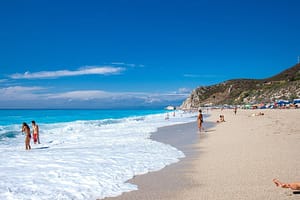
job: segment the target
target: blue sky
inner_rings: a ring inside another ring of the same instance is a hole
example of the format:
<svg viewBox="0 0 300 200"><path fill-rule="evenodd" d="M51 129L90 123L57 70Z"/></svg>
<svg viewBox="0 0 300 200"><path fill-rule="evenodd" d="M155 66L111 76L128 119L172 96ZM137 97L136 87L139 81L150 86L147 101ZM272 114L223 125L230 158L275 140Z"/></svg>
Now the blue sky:
<svg viewBox="0 0 300 200"><path fill-rule="evenodd" d="M196 87L214 84L230 79L239 78L267 78L297 63L297 56L300 56L300 23L299 16L300 0L195 0L174 0L170 1L156 0L100 0L96 1L36 0L0 0L0 108L115 108L138 107L161 107L171 104L180 104Z"/></svg>

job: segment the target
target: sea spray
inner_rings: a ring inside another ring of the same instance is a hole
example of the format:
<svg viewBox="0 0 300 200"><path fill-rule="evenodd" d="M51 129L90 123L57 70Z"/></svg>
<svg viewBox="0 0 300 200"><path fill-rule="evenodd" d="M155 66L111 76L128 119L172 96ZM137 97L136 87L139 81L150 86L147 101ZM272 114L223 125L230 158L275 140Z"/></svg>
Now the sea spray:
<svg viewBox="0 0 300 200"><path fill-rule="evenodd" d="M169 120L165 120L165 111L125 111L121 115L116 112L114 117L109 110L102 112L105 117L99 115L100 112L73 110L69 119L66 111L56 110L28 111L32 115L21 117L21 111L17 110L15 112L11 111L10 119L12 124L7 121L2 121L0 128L1 137L0 142L0 159L1 163L0 172L1 179L0 184L0 199L93 199L119 195L123 192L136 190L137 186L127 183L133 176L159 170L172 163L176 162L185 155L182 152L172 146L151 140L150 136L158 127L195 121L194 114L178 111L175 117L170 114ZM32 150L24 151L24 136L20 131L20 125L12 123L32 120L36 120L40 128L41 144L35 145L31 144ZM41 118L40 112L44 113L45 119ZM47 123L46 119L50 119L51 123ZM65 112L61 118L58 116ZM15 118L11 116L19 116Z"/></svg>

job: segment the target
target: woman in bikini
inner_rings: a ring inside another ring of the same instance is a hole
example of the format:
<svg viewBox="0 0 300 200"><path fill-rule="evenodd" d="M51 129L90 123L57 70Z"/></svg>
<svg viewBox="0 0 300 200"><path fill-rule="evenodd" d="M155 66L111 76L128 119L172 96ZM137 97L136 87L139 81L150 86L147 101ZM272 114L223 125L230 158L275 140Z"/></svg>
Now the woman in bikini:
<svg viewBox="0 0 300 200"><path fill-rule="evenodd" d="M199 113L197 118L198 124L198 128L200 133L202 129L203 131L202 123L203 125L203 118L202 111L200 108Z"/></svg>
<svg viewBox="0 0 300 200"><path fill-rule="evenodd" d="M30 130L30 129L27 123L23 122L22 128L22 132L25 132L26 135L25 140L25 148L26 150L30 150L31 149L30 142L31 137Z"/></svg>

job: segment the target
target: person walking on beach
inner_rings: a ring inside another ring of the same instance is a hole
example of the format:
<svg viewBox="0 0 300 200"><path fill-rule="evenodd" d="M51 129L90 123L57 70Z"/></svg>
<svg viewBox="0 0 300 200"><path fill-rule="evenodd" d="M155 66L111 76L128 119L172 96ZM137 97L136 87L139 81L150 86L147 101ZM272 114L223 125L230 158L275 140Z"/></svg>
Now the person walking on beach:
<svg viewBox="0 0 300 200"><path fill-rule="evenodd" d="M236 116L237 110L237 105L234 109L234 113Z"/></svg>
<svg viewBox="0 0 300 200"><path fill-rule="evenodd" d="M26 150L30 150L31 149L30 142L31 136L30 129L27 123L23 122L22 127L22 132L25 132L26 136L25 137L25 148Z"/></svg>
<svg viewBox="0 0 300 200"><path fill-rule="evenodd" d="M33 132L33 136L34 144L38 143L39 144L40 144L39 133L39 127L36 123L35 121L32 121Z"/></svg>
<svg viewBox="0 0 300 200"><path fill-rule="evenodd" d="M199 113L197 119L199 132L200 130L200 133L203 128L202 126L203 122L203 118L202 111L203 110L199 109Z"/></svg>
<svg viewBox="0 0 300 200"><path fill-rule="evenodd" d="M300 182L288 183L283 183L276 179L273 179L273 181L277 187L288 188L289 188L293 190L300 190Z"/></svg>

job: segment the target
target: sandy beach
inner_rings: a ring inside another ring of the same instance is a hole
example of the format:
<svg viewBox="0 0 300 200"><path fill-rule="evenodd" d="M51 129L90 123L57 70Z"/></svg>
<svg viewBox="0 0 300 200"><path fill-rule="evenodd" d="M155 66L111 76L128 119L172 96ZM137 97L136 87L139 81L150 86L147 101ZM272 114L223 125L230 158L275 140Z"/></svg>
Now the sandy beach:
<svg viewBox="0 0 300 200"><path fill-rule="evenodd" d="M192 123L161 128L157 132L152 135L153 139L176 147L184 152L186 157L179 162L166 167L160 171L138 176L129 181L130 182L138 185L139 190L125 193L120 196L112 198L105 198L105 200L132 200L136 199L155 200L184 200L197 200L201 199L214 200L223 199L237 200L244 199L248 200L269 199L275 200L290 199L288 200L300 199L300 194L290 190L276 187L272 181L273 178L277 178L282 181L287 182L300 182L300 153L299 149L300 145L300 109L296 110L293 109L289 110L239 110L235 116L232 110L217 110L209 111L210 116L204 119L205 132L198 133L196 122ZM216 123L220 114L224 114L226 122L220 123ZM254 115L262 111L264 115L256 116Z"/></svg>

